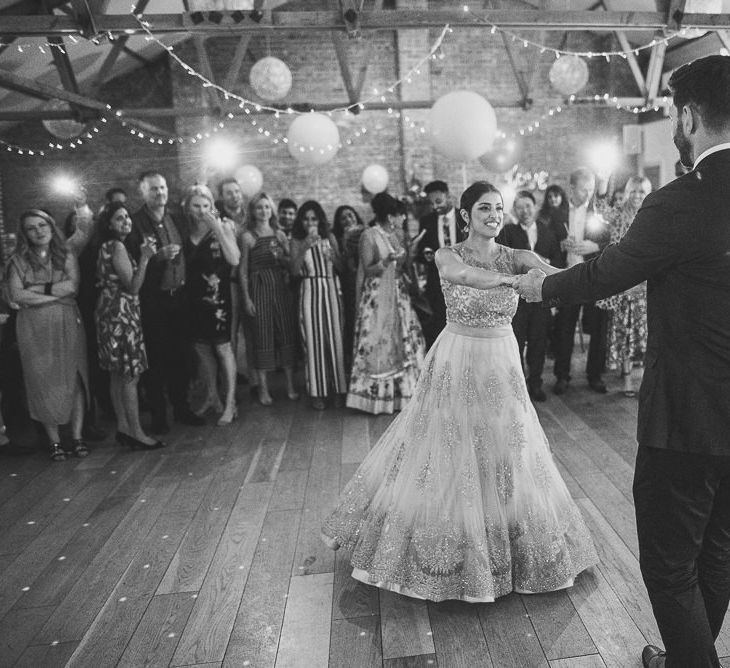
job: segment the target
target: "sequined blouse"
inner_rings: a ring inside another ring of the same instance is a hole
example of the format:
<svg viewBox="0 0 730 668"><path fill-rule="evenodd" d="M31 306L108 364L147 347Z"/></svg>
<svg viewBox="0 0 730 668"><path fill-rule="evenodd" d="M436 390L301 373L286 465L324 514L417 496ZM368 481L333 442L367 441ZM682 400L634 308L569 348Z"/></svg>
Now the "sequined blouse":
<svg viewBox="0 0 730 668"><path fill-rule="evenodd" d="M471 327L487 328L510 324L517 309L518 301L517 293L508 285L484 290L451 283L441 277L441 285L446 305L446 318L448 323L455 323ZM514 249L497 244L498 252L489 263L483 263L474 258L470 250L461 243L451 247L461 258L468 265L507 274L515 274Z"/></svg>

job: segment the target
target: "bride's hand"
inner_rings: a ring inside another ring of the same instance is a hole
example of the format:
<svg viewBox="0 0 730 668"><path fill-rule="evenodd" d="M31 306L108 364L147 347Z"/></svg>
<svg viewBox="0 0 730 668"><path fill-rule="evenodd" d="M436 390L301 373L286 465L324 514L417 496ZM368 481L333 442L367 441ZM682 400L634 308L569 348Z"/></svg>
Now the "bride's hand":
<svg viewBox="0 0 730 668"><path fill-rule="evenodd" d="M501 285L512 287L514 287L517 277L513 275L504 275L501 279Z"/></svg>

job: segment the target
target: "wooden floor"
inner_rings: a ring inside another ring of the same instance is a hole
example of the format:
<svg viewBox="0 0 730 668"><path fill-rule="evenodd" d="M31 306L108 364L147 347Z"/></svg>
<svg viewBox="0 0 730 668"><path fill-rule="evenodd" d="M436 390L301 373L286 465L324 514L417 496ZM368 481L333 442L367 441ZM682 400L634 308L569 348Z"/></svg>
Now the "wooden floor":
<svg viewBox="0 0 730 668"><path fill-rule="evenodd" d="M601 561L568 591L532 596L511 595L491 604L425 603L359 584L349 577L346 554L329 552L319 540L319 526L342 486L391 420L343 410L312 411L304 400L294 403L281 399L268 409L244 399L239 421L228 427L174 428L168 449L150 453L132 453L109 443L96 447L87 459L53 464L40 454L27 460L0 459L0 666L169 666L384 667L419 666L596 668L640 666L639 653L646 642L661 644L640 577L631 493L637 401L619 394L616 379L605 397L589 393L580 379L563 398L552 396L537 408L561 470L592 531ZM730 634L725 630L717 643L721 655L730 656Z"/></svg>

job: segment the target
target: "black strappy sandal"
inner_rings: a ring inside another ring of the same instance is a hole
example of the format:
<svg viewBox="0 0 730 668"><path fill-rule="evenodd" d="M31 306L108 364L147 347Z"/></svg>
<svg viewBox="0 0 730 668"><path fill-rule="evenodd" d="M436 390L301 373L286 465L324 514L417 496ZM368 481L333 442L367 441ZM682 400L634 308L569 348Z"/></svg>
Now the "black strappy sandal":
<svg viewBox="0 0 730 668"><path fill-rule="evenodd" d="M59 443L51 443L50 450L50 458L55 462L62 462L66 460L67 456L66 452L62 448Z"/></svg>
<svg viewBox="0 0 730 668"><path fill-rule="evenodd" d="M77 457L82 458L88 456L89 452L88 448L86 444L83 439L72 439L72 446L73 452Z"/></svg>

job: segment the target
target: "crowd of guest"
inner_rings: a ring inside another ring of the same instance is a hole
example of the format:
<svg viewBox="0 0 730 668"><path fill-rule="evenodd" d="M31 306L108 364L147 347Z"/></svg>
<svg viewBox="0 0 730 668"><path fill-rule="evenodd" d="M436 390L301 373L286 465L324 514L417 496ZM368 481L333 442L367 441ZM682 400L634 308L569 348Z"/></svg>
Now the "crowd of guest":
<svg viewBox="0 0 730 668"><path fill-rule="evenodd" d="M299 206L286 196L276 205L266 193L258 193L247 202L235 178L218 183L216 199L207 185L190 186L178 210L170 205L166 176L152 169L139 177L142 206L132 211L122 188L109 189L96 215L81 196L62 226L44 209L30 209L19 217L17 248L6 264L0 309L1 353L7 373L0 374L0 412L18 409L18 401L8 400L8 390L23 398L29 416L43 427L53 461L89 454L87 442L106 436L98 427L100 414L114 415L117 443L137 449L157 449L170 431L170 419L192 427L206 424L211 413L220 426L238 418L237 386L247 381L253 398L265 406L273 404L270 374L283 370L288 401L298 401L297 368L303 371L306 394L314 410L346 406L375 414L399 411L412 395L427 351L446 324L445 306L434 258L436 250L462 242L466 232L445 181L433 181L423 188L431 211L420 217L404 202L384 192L371 197L373 220L367 226L353 205L338 206L331 223L319 202L310 199ZM547 357L554 358L555 394L568 390L576 326L589 338L586 372L589 388L605 394L604 369L618 369L624 377L626 396L635 394L631 372L642 360L646 334L645 288L640 287L606 301L551 310L521 301L513 325L532 400L546 401L542 378ZM621 199L606 204L606 184L582 167L570 175L568 190L550 184L539 204L534 190L517 191L512 209L513 223L505 224L496 241L509 247L532 250L551 265L563 268L588 260L625 233L650 186L647 178L631 177ZM11 451L0 414L0 453ZM149 422L140 418L140 410L149 411ZM68 425L68 438L62 438L62 425ZM14 345L19 362L13 366Z"/></svg>

